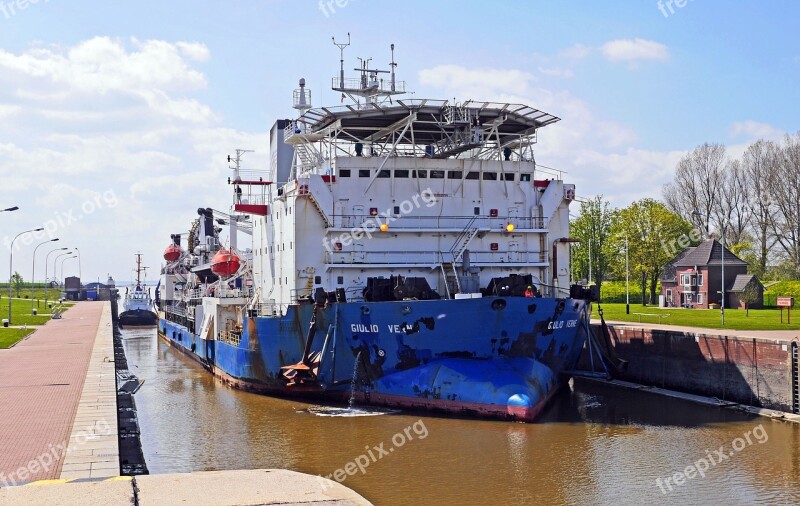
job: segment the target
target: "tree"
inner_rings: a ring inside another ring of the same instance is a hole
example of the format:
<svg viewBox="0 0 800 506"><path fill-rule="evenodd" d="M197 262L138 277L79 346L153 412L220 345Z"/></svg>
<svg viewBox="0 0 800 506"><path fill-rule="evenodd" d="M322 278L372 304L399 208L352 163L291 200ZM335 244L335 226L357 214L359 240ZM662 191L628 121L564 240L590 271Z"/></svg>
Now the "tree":
<svg viewBox="0 0 800 506"><path fill-rule="evenodd" d="M620 251L624 251L626 237L629 250L629 265L634 278L639 277L642 281L642 292L645 292L649 280L650 303L654 303L657 299L656 291L664 266L694 241L690 241L692 225L658 201L646 198L635 202L619 212L619 217L614 228L615 241Z"/></svg>
<svg viewBox="0 0 800 506"><path fill-rule="evenodd" d="M19 298L23 284L23 277L19 273L15 271L11 278L11 283L13 287L17 297Z"/></svg>
<svg viewBox="0 0 800 506"><path fill-rule="evenodd" d="M750 305L759 301L760 295L760 291L758 287L758 283L755 278L752 278L739 295L739 299L744 302L746 311L746 316L749 316L749 311Z"/></svg>
<svg viewBox="0 0 800 506"><path fill-rule="evenodd" d="M751 195L747 202L751 217L750 224L755 244L752 250L756 261L753 271L762 280L766 273L770 247L773 207L771 192L780 155L780 147L772 141L759 140L749 146L743 155L741 165L746 186Z"/></svg>
<svg viewBox="0 0 800 506"><path fill-rule="evenodd" d="M723 145L705 143L686 155L679 161L673 182L664 186L663 194L667 208L685 219L692 221L693 212L697 211L700 216L700 226L705 230L711 230L715 210L718 206L722 186L724 182L724 169L726 165L726 151Z"/></svg>
<svg viewBox="0 0 800 506"><path fill-rule="evenodd" d="M800 131L794 136L786 135L779 159L780 166L776 169L770 188L774 204L774 211L771 225L775 240L781 246L785 259L791 262L795 271L800 270L800 183Z"/></svg>
<svg viewBox="0 0 800 506"><path fill-rule="evenodd" d="M610 271L615 252L611 237L613 224L617 217L618 211L611 208L609 202L603 199L601 194L589 200L581 202L580 215L570 223L570 237L581 240L572 250L571 259L573 276L578 279L585 278L597 285L599 291L602 283ZM589 274L591 266L591 280Z"/></svg>

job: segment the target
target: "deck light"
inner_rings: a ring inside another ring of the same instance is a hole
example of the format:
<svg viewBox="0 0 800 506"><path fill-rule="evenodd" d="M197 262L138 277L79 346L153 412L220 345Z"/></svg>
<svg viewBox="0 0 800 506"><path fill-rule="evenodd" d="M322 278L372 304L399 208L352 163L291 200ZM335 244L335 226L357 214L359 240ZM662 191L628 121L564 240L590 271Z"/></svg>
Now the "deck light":
<svg viewBox="0 0 800 506"><path fill-rule="evenodd" d="M514 224L509 223L506 227L506 232L510 232L509 233L513 232L515 228Z"/></svg>

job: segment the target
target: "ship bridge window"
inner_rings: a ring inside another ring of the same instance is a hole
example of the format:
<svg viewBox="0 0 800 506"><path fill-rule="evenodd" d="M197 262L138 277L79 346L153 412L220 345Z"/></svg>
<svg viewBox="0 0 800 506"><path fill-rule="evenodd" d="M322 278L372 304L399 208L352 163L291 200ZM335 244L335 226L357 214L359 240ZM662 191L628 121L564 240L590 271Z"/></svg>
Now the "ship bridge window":
<svg viewBox="0 0 800 506"><path fill-rule="evenodd" d="M321 284L321 276L315 276L314 281L315 284Z"/></svg>
<svg viewBox="0 0 800 506"><path fill-rule="evenodd" d="M370 177L370 170L368 169L359 169L359 177L363 178Z"/></svg>
<svg viewBox="0 0 800 506"><path fill-rule="evenodd" d="M447 174L447 178L450 179L455 179L460 180L463 176L463 172L461 171L448 171Z"/></svg>
<svg viewBox="0 0 800 506"><path fill-rule="evenodd" d="M337 284L342 285L344 284L344 281L343 276L338 276L337 279Z"/></svg>
<svg viewBox="0 0 800 506"><path fill-rule="evenodd" d="M351 177L351 170L349 169L341 169L338 171L338 175L341 177Z"/></svg>
<svg viewBox="0 0 800 506"><path fill-rule="evenodd" d="M431 170L430 173L430 178L440 179L444 179L445 177L445 171L441 170Z"/></svg>
<svg viewBox="0 0 800 506"><path fill-rule="evenodd" d="M497 180L497 173L493 172L484 172L483 175L483 180Z"/></svg>
<svg viewBox="0 0 800 506"><path fill-rule="evenodd" d="M476 216L480 215L480 207L474 207L474 215L476 215Z"/></svg>
<svg viewBox="0 0 800 506"><path fill-rule="evenodd" d="M396 178L408 178L409 176L409 170L396 170L395 169L394 174Z"/></svg>
<svg viewBox="0 0 800 506"><path fill-rule="evenodd" d="M421 178L427 178L427 171L425 170L415 170L413 171L412 172L412 177Z"/></svg>
<svg viewBox="0 0 800 506"><path fill-rule="evenodd" d="M479 172L471 171L473 172L468 172L466 179L471 180L478 180L479 178Z"/></svg>
<svg viewBox="0 0 800 506"><path fill-rule="evenodd" d="M531 179L531 174L520 174L520 181L523 182L529 182Z"/></svg>
<svg viewBox="0 0 800 506"><path fill-rule="evenodd" d="M390 172L391 171L387 169L383 169L379 171L377 177L380 178L388 178L391 176Z"/></svg>
<svg viewBox="0 0 800 506"><path fill-rule="evenodd" d="M513 173L505 173L503 174L505 182L506 181L514 181L515 179L515 174Z"/></svg>

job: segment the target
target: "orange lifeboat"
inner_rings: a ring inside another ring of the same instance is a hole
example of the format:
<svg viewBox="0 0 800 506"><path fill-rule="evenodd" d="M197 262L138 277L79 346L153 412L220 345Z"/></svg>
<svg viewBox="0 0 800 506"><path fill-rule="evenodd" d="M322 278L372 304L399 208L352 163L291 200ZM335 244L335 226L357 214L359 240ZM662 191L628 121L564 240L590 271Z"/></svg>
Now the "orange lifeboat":
<svg viewBox="0 0 800 506"><path fill-rule="evenodd" d="M222 248L214 256L211 263L211 271L215 274L221 277L227 277L236 273L239 269L241 265L239 257L234 253L223 248Z"/></svg>
<svg viewBox="0 0 800 506"><path fill-rule="evenodd" d="M181 255L181 248L174 244L170 244L165 250L163 255L164 259L171 262L177 260Z"/></svg>

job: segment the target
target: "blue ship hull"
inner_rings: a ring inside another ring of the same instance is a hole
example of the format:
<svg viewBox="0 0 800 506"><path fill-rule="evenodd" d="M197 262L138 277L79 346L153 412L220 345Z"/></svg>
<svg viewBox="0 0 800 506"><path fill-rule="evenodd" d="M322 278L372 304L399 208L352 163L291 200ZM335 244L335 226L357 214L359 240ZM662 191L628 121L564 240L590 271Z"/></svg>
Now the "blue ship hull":
<svg viewBox="0 0 800 506"><path fill-rule="evenodd" d="M337 303L315 309L313 304L292 305L282 317L248 317L239 342L203 339L178 323L161 318L158 331L173 346L195 358L216 375L236 387L262 393L298 397L322 397L338 400L349 398L354 385L359 403L446 412L470 416L484 416L532 422L559 386L561 373L574 368L586 340L588 303L582 300L514 297L486 297L481 299ZM317 331L308 352L315 357L313 370L315 381L293 384L284 377L285 368L306 359L306 342L315 310Z"/></svg>

